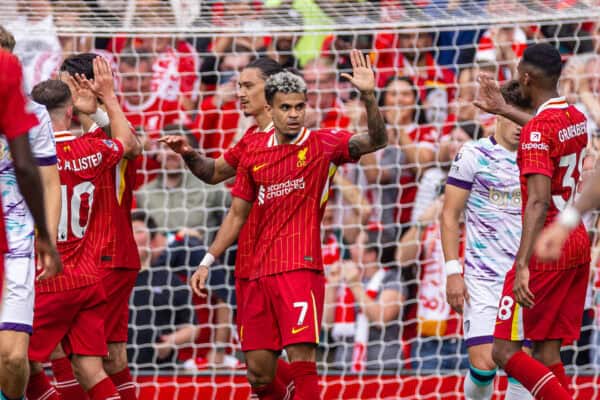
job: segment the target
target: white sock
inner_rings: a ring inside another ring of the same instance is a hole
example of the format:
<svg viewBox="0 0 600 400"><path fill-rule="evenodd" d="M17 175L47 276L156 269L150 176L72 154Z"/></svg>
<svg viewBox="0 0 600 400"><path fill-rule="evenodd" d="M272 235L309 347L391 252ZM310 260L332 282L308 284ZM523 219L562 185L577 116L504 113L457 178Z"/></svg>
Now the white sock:
<svg viewBox="0 0 600 400"><path fill-rule="evenodd" d="M485 385L479 385L475 383L471 375L471 371L469 371L465 379L464 386L464 390L465 396L467 400L487 400L491 399L493 392L493 378L489 383Z"/></svg>
<svg viewBox="0 0 600 400"><path fill-rule="evenodd" d="M517 381L513 378L509 378L508 385L506 393L505 400L532 400L533 398L529 391Z"/></svg>

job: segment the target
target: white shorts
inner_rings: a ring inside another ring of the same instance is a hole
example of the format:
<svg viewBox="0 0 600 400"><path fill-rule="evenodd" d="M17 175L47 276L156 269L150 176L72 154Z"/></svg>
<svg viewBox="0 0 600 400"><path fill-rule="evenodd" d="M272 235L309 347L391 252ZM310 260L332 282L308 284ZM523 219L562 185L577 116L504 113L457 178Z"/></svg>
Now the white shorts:
<svg viewBox="0 0 600 400"><path fill-rule="evenodd" d="M470 299L470 304L465 303L464 307L463 322L464 334L467 347L482 344L493 343L493 337L498 309L504 283L503 281L489 281L465 275L465 283Z"/></svg>
<svg viewBox="0 0 600 400"><path fill-rule="evenodd" d="M11 258L4 256L4 288L2 294L2 299L0 305L0 330L8 330L21 332L32 333L35 287L35 258L33 257Z"/></svg>

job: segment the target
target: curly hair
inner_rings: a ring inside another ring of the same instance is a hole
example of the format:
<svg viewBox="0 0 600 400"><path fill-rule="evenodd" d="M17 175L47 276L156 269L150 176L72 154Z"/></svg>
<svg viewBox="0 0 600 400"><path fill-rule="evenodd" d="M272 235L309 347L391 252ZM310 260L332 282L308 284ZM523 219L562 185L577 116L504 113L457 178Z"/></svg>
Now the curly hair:
<svg viewBox="0 0 600 400"><path fill-rule="evenodd" d="M275 94L279 92L287 94L294 93L300 93L306 95L307 91L306 83L304 81L301 77L288 71L280 72L271 76L266 80L265 87L265 97L268 104L272 105Z"/></svg>

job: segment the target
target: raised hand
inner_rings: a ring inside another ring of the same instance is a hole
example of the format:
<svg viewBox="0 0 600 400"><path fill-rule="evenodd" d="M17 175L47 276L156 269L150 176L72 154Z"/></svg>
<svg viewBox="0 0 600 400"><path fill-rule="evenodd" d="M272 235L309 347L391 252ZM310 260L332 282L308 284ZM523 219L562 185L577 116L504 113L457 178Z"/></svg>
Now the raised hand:
<svg viewBox="0 0 600 400"><path fill-rule="evenodd" d="M364 55L358 50L355 49L351 51L350 55L352 67L352 75L345 73L341 74L341 76L349 80L355 88L356 87L361 93L361 95L370 94L374 93L375 89L375 75L372 69L370 58Z"/></svg>
<svg viewBox="0 0 600 400"><path fill-rule="evenodd" d="M77 80L73 78L73 76L65 74L66 75L65 82L70 90L73 102L73 106L79 111L85 114L92 114L96 111L98 106L97 102L97 98L95 94L88 87L83 85Z"/></svg>
<svg viewBox="0 0 600 400"><path fill-rule="evenodd" d="M93 63L94 77L93 81L88 80L84 75L78 74L75 75L75 79L82 85L90 90L98 97L102 99L110 98L115 96L114 85L114 79L110 65L103 57L98 56L94 59Z"/></svg>
<svg viewBox="0 0 600 400"><path fill-rule="evenodd" d="M486 112L497 115L502 113L503 110L507 105L502 95L497 82L488 74L481 73L477 78L477 82L479 83L479 87L478 98L474 101L474 105Z"/></svg>

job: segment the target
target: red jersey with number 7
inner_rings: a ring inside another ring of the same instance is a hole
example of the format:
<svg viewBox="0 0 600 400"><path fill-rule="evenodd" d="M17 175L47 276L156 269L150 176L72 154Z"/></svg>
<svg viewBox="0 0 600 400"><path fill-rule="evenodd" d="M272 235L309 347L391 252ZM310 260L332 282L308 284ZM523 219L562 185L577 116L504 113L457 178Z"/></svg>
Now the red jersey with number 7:
<svg viewBox="0 0 600 400"><path fill-rule="evenodd" d="M550 99L538 108L537 113L521 131L517 160L520 170L523 211L524 215L528 197L527 176L534 174L545 175L551 179L551 192L552 198L546 215L545 226L555 221L559 212L574 200L577 185L580 179L585 151L588 142L587 121L585 116L573 106L567 104L564 97ZM556 261L548 263L540 263L533 254L530 264L531 269L549 271L575 268L590 261L590 240L582 222L569 236L562 250L560 258Z"/></svg>
<svg viewBox="0 0 600 400"><path fill-rule="evenodd" d="M69 134L60 133L55 134L59 173L60 177L62 202L59 222L57 247L63 263L63 273L55 277L35 283L37 292L58 292L92 285L99 282L99 268L101 252L104 243L104 238L108 236L113 225L111 203L111 199L115 196L112 183L113 175L112 171L123 156L123 146L118 140L83 138L77 138Z"/></svg>
<svg viewBox="0 0 600 400"><path fill-rule="evenodd" d="M276 133L256 135L248 141L246 150L237 170L236 181L232 195L253 203L251 212L256 214L256 223L253 241L253 252L247 257L252 257L250 279L301 269L322 270L321 230L320 226L325 206L328 199L330 184L338 166L343 163L355 161L349 154L349 143L352 133L340 130L309 130L304 128L290 144L278 144Z"/></svg>

